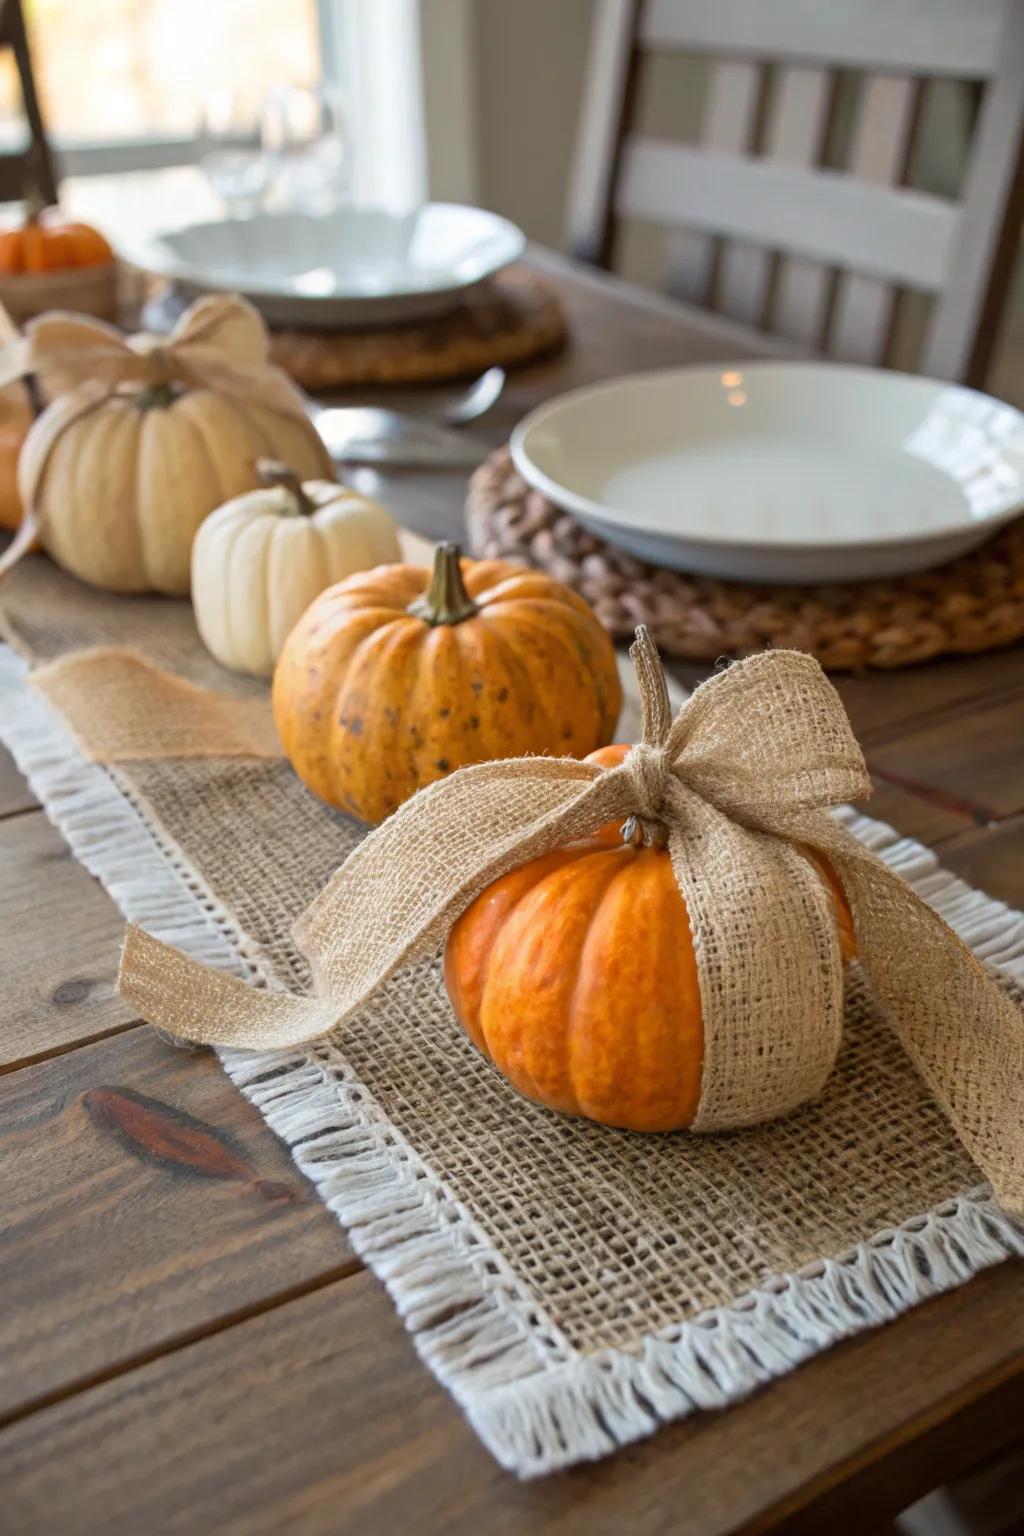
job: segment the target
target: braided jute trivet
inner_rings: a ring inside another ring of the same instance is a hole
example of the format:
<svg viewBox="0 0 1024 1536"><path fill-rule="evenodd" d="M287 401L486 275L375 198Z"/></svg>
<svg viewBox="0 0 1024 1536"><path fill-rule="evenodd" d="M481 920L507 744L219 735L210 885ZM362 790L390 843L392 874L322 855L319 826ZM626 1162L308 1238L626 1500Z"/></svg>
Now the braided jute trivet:
<svg viewBox="0 0 1024 1536"><path fill-rule="evenodd" d="M810 651L826 669L898 668L948 653L980 652L1006 645L1024 636L1024 517L975 552L936 569L903 578L857 584L784 587L747 585L660 569L640 561L591 535L568 514L527 485L512 466L507 447L493 453L472 476L466 509L470 548L475 555L516 560L541 567L582 594L617 640L631 637L638 623L646 623L661 650L676 657L703 660L746 655L772 645Z"/></svg>
<svg viewBox="0 0 1024 1536"><path fill-rule="evenodd" d="M407 325L330 333L274 330L271 346L272 359L306 389L316 391L360 385L430 383L467 375L495 366L518 365L559 349L567 339L563 305L549 283L522 267L511 267L470 291L459 307L438 317Z"/></svg>

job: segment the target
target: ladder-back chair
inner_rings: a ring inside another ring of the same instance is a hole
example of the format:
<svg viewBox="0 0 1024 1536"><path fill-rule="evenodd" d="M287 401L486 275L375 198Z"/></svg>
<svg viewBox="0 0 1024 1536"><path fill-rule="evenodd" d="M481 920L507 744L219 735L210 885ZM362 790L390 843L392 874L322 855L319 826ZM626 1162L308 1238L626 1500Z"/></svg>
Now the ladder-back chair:
<svg viewBox="0 0 1024 1536"><path fill-rule="evenodd" d="M890 350L898 294L917 290L934 298L917 366L928 375L974 383L982 379L1011 276L1024 205L1024 0L597 0L569 215L569 246L580 258L610 266L618 221L637 218L672 228L672 292L841 359L881 364ZM926 82L939 77L971 82L979 98L960 198L955 201L905 186ZM638 83L647 56L666 51L708 57L710 74L697 146L644 137L634 131ZM844 169L824 164L841 72L861 77Z"/></svg>
<svg viewBox="0 0 1024 1536"><path fill-rule="evenodd" d="M12 49L20 86L28 136L26 147L0 154L0 201L13 201L36 193L47 205L57 201L57 185L53 157L38 100L21 0L0 0L0 48Z"/></svg>

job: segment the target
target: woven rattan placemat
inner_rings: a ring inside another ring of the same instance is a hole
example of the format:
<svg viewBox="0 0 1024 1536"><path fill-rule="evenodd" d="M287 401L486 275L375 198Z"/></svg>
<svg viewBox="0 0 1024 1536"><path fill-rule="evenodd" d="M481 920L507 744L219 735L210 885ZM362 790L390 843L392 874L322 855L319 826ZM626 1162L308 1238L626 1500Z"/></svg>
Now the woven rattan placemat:
<svg viewBox="0 0 1024 1536"><path fill-rule="evenodd" d="M303 387L313 392L364 384L410 384L435 382L470 374L492 367L518 365L562 347L567 336L563 307L550 285L523 268L512 267L471 291L464 303L447 314L415 324L371 330L316 334L278 329L272 336L272 358Z"/></svg>
<svg viewBox="0 0 1024 1536"><path fill-rule="evenodd" d="M418 323L362 330L314 331L274 329L271 338L271 357L305 389L315 392L359 386L428 384L470 375L492 366L515 366L561 349L567 337L564 309L552 286L523 267L512 266L469 291L463 303L448 313ZM142 311L143 324L151 330L169 329L188 301L188 296L166 286L151 296Z"/></svg>
<svg viewBox="0 0 1024 1536"><path fill-rule="evenodd" d="M931 571L888 581L840 585L773 587L740 584L664 570L642 562L591 535L567 513L524 483L504 447L489 457L472 478L466 509L470 546L474 555L518 560L542 567L580 592L592 604L615 639L628 639L639 622L647 624L663 654L701 660L742 656L770 646L804 649L830 670L903 667L946 653L980 652L1009 644L1024 636L1024 519L1020 519L976 552Z"/></svg>

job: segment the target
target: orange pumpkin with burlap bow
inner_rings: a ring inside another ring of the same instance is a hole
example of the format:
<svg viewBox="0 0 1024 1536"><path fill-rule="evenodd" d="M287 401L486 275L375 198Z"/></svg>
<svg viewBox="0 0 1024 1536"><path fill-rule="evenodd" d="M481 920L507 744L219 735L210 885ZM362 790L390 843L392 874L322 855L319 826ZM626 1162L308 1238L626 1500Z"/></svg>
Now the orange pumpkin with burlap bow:
<svg viewBox="0 0 1024 1536"><path fill-rule="evenodd" d="M552 1109L635 1131L666 1131L690 1126L700 1101L704 1040L700 987L687 909L666 849L644 845L636 820L607 823L586 839L539 856L496 881L474 900L452 928L445 950L444 979L456 1016L474 1043L522 1094ZM849 961L856 953L851 914L838 881L825 860L804 849L830 890L842 955ZM590 754L586 760L611 769L623 763L631 747L616 743Z"/></svg>

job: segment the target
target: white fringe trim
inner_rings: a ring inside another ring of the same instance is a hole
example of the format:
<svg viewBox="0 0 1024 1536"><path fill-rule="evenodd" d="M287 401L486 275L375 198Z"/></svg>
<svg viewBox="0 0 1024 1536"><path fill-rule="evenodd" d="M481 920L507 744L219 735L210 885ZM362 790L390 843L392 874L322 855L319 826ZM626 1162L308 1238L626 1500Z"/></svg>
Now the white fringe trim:
<svg viewBox="0 0 1024 1536"><path fill-rule="evenodd" d="M840 1255L770 1281L746 1297L643 1340L636 1352L604 1350L585 1357L570 1346L463 1206L386 1118L329 1041L308 1054L220 1052L226 1071L292 1151L296 1162L347 1229L352 1246L386 1285L423 1359L458 1400L475 1430L503 1467L532 1477L601 1456L697 1409L726 1406L843 1338L883 1322L1012 1255L1024 1255L1024 1228L999 1210L984 1187L967 1192ZM115 773L83 760L67 730L26 683L26 664L5 647L0 650L0 736L76 856L105 886L127 918L207 963L274 985L260 954L173 844L153 831ZM880 823L845 809L839 817L911 883L983 958L1024 984L1024 917L944 872L934 854Z"/></svg>
<svg viewBox="0 0 1024 1536"><path fill-rule="evenodd" d="M256 956L242 958L252 947L228 913L219 907L188 867L182 852L157 835L142 818L125 785L118 783L115 772L83 758L72 735L27 682L28 666L8 645L0 645L0 736L52 823L58 828L80 863L103 884L124 916L204 962L250 978L266 979Z"/></svg>

